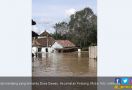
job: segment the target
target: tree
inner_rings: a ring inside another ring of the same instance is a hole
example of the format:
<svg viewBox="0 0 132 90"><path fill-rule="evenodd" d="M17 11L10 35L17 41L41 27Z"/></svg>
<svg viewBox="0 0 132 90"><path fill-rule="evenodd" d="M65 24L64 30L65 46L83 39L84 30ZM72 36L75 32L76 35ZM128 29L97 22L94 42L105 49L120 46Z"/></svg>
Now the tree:
<svg viewBox="0 0 132 90"><path fill-rule="evenodd" d="M61 23L56 23L54 27L56 31L55 34L55 38L58 39L66 39L66 36L68 32L68 23L66 22L59 22Z"/></svg>
<svg viewBox="0 0 132 90"><path fill-rule="evenodd" d="M81 47L88 47L90 45L96 45L97 43L97 17L90 8L86 8L80 11L77 11L75 14L71 15L69 25L69 29L71 33L72 36L75 36L71 38L73 39L71 40L77 45Z"/></svg>

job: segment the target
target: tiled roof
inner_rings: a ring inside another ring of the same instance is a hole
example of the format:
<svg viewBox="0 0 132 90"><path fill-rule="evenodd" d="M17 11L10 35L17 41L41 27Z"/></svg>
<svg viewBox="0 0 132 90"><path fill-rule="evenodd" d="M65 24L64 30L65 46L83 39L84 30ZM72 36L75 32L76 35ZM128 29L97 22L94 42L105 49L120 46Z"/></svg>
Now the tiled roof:
<svg viewBox="0 0 132 90"><path fill-rule="evenodd" d="M34 39L32 42L32 46L40 46L42 45L38 42L36 42L38 41Z"/></svg>
<svg viewBox="0 0 132 90"><path fill-rule="evenodd" d="M36 46L40 46L47 47L47 43L48 43L48 47L53 45L55 41L52 37L47 37L49 38L40 38L36 39L35 43L36 41Z"/></svg>
<svg viewBox="0 0 132 90"><path fill-rule="evenodd" d="M74 45L71 41L67 40L56 40L56 42L64 47L75 47L75 43Z"/></svg>

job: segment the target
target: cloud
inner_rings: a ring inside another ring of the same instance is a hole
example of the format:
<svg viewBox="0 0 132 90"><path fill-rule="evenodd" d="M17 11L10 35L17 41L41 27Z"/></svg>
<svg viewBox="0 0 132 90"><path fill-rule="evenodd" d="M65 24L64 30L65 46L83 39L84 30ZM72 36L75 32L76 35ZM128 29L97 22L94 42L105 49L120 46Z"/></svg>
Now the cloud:
<svg viewBox="0 0 132 90"><path fill-rule="evenodd" d="M33 31L39 34L45 31L45 30L49 32L50 33L54 33L55 31L55 30L52 25L44 25L38 24L40 25L35 25L33 26L32 24L32 31Z"/></svg>
<svg viewBox="0 0 132 90"><path fill-rule="evenodd" d="M41 18L37 20L36 19L36 23L41 24L49 24L53 22L48 18L44 17L46 18Z"/></svg>
<svg viewBox="0 0 132 90"><path fill-rule="evenodd" d="M76 10L73 8L66 10L65 11L66 16L71 16L69 15L75 14Z"/></svg>

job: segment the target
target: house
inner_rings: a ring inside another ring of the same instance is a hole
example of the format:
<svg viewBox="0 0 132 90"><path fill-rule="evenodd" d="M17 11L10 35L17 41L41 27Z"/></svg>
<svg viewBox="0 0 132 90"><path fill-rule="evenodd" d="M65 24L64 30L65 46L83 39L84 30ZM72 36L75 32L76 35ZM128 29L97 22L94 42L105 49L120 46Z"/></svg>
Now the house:
<svg viewBox="0 0 132 90"><path fill-rule="evenodd" d="M53 43L52 48L55 50L53 51L62 52L71 52L76 50L78 48L75 47L75 43L74 45L71 41L67 40L56 40L54 44Z"/></svg>
<svg viewBox="0 0 132 90"><path fill-rule="evenodd" d="M39 35L37 39L33 39L32 42L32 51L33 53L40 52L42 53L47 52L52 52L52 48L51 47L54 43L55 42L54 38L52 38L50 34L47 32L45 31Z"/></svg>
<svg viewBox="0 0 132 90"><path fill-rule="evenodd" d="M75 47L75 43L74 45L71 41L67 40L56 40L47 32L45 31L42 33L36 38L32 40L32 52L35 53L40 53L38 52L43 53L49 52L47 53L56 52L71 52L76 50L78 48Z"/></svg>

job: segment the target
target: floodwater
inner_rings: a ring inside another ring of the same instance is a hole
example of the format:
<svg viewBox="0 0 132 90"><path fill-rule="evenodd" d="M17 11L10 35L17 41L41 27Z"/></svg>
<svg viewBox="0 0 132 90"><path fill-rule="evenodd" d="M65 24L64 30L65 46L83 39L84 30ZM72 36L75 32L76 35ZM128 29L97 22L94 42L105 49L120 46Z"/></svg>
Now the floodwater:
<svg viewBox="0 0 132 90"><path fill-rule="evenodd" d="M43 76L41 77L49 76L47 77L52 76L80 76L78 77L83 76L97 76L97 60L95 59L89 59L88 56L88 52L83 52L79 53L77 52L74 52L70 53L44 53L42 54L42 58L33 58L34 60L32 63L32 71L33 77L40 76L40 77Z"/></svg>

